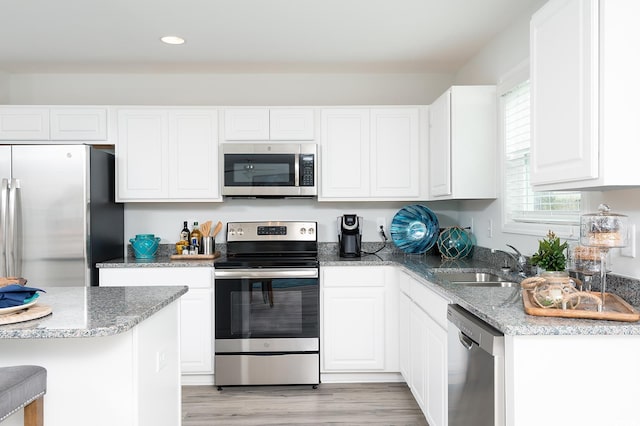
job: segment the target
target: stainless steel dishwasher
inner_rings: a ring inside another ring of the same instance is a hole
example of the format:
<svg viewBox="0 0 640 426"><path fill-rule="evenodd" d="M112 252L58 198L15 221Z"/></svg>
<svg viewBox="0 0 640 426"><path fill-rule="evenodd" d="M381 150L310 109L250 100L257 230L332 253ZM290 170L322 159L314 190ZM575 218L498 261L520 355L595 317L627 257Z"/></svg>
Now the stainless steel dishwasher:
<svg viewBox="0 0 640 426"><path fill-rule="evenodd" d="M449 321L448 334L448 426L501 426L505 424L504 387L504 337L502 333L457 305L449 305L447 315Z"/></svg>

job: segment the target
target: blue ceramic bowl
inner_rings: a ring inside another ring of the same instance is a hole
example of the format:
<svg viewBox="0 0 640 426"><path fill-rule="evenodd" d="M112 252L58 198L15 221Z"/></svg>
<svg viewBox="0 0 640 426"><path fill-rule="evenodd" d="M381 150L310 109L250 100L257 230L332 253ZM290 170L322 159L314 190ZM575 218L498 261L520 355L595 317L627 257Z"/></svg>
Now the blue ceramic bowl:
<svg viewBox="0 0 640 426"><path fill-rule="evenodd" d="M155 237L154 234L137 234L136 237L129 240L132 246L134 253L134 257L141 259L147 259L154 258L157 252L159 245L160 237Z"/></svg>

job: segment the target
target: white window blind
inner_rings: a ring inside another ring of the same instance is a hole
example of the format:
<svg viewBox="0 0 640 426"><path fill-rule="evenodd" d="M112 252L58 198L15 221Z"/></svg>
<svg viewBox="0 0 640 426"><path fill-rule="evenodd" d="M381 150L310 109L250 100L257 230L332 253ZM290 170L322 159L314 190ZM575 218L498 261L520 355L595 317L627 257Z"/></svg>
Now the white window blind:
<svg viewBox="0 0 640 426"><path fill-rule="evenodd" d="M504 175L505 223L525 223L557 225L578 225L580 221L580 204L581 196L580 192L555 191L551 192L533 192L530 182L530 88L529 82L525 81L506 93L502 96L505 149Z"/></svg>

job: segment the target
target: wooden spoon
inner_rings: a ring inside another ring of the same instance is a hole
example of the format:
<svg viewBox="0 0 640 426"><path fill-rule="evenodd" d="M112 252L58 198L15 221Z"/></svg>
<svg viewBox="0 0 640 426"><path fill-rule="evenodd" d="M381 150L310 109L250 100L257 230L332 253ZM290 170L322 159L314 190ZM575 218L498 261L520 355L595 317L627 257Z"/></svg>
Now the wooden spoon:
<svg viewBox="0 0 640 426"><path fill-rule="evenodd" d="M216 235L222 230L223 225L221 221L218 221L213 231L212 237L215 239Z"/></svg>
<svg viewBox="0 0 640 426"><path fill-rule="evenodd" d="M212 221L207 221L203 223L200 229L204 237L208 237L210 233Z"/></svg>

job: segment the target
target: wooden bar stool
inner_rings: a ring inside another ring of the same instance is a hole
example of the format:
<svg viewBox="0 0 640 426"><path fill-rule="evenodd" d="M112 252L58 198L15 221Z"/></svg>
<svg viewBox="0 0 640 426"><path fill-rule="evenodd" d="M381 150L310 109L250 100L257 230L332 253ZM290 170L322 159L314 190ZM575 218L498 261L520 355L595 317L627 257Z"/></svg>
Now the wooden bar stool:
<svg viewBox="0 0 640 426"><path fill-rule="evenodd" d="M43 426L43 398L46 391L47 372L45 368L39 366L29 365L5 367L0 368L0 423L14 413L24 408L24 426Z"/></svg>

